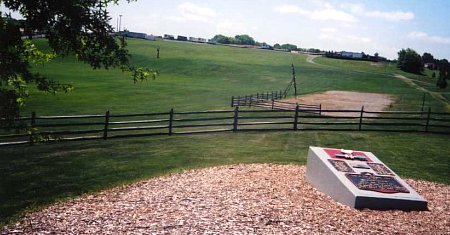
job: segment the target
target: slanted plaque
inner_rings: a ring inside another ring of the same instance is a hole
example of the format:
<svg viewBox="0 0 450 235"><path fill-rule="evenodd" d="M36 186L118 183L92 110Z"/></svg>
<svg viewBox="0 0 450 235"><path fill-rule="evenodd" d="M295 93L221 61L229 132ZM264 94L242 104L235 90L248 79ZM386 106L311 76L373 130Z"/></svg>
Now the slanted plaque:
<svg viewBox="0 0 450 235"><path fill-rule="evenodd" d="M427 210L427 201L373 154L369 152L327 148L314 147L310 147L308 154L306 180L319 190L327 194L340 203L356 208L384 209L421 210Z"/></svg>
<svg viewBox="0 0 450 235"><path fill-rule="evenodd" d="M368 172L364 172L359 174L346 174L346 176L358 189L362 190L366 190L384 193L409 193L409 190L407 189L393 177L387 176L378 176Z"/></svg>

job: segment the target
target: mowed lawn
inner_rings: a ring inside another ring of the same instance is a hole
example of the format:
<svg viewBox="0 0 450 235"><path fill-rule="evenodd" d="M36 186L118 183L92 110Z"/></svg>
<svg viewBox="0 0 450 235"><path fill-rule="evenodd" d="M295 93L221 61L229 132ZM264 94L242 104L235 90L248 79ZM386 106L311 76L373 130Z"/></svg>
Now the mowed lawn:
<svg viewBox="0 0 450 235"><path fill-rule="evenodd" d="M371 151L403 177L422 179L450 184L450 157L449 136L443 135L393 133L327 132L267 132L263 133L236 133L149 137L114 140L43 144L32 146L0 148L0 225L17 218L27 211L34 210L53 202L151 177L194 168L226 164L251 163L305 164L308 146L323 146ZM172 107L179 111L217 109L229 109L230 96L284 89L291 79L291 62L296 66L300 94L306 94L330 90L365 91L392 94L398 99L391 109L420 110L423 93L393 77L394 73L404 74L393 68L385 68L371 65L366 62L338 62L323 58L315 59L319 64L306 63L306 56L280 52L175 42L128 40L133 62L140 65L159 69L161 74L157 79L134 84L128 75L116 70L94 70L70 57L57 59L45 66L36 66L35 70L63 82L70 82L76 87L72 93L52 95L32 92L32 98L23 111L24 116L33 111L40 115L101 114L108 110L115 114L169 111ZM443 111L446 104L430 98L427 102L435 111ZM157 46L161 47L161 59L155 59ZM430 78L423 75L420 79L425 80ZM38 42L45 48L43 41Z"/></svg>

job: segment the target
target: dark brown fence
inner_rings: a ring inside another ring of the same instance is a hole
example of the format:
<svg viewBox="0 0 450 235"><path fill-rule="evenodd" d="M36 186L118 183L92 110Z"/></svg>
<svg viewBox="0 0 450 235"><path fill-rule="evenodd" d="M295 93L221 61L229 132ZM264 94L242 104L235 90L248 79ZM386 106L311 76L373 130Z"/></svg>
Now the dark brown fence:
<svg viewBox="0 0 450 235"><path fill-rule="evenodd" d="M39 116L34 113L30 117L26 117L16 120L17 125L27 126L28 128L0 130L0 146L31 144L38 142L84 140L122 138L161 135L175 135L222 132L261 131L281 130L302 131L380 131L413 132L450 134L450 113L434 112L429 109L423 112L406 112L388 111L378 112L366 111L363 106L360 110L320 110L319 114L317 108L304 107L297 105L294 110L266 109L240 109L236 106L234 110L221 110L186 112L175 112L172 108L169 112L140 114L112 114L108 111L100 115L46 116Z"/></svg>
<svg viewBox="0 0 450 235"><path fill-rule="evenodd" d="M259 93L249 95L239 96L232 96L231 99L231 107L242 106L249 106L247 107L255 106L260 103L268 102L273 100L277 100L281 99L286 98L287 94L287 93L281 90L279 91L275 91Z"/></svg>

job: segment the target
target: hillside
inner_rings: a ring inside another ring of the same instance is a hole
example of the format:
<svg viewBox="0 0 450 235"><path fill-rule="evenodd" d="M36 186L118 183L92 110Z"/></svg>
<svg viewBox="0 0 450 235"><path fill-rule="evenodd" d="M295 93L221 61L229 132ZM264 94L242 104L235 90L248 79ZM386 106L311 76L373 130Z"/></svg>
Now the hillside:
<svg viewBox="0 0 450 235"><path fill-rule="evenodd" d="M134 138L100 141L68 142L48 144L44 143L33 146L2 148L0 152L0 199L0 224L19 217L27 210L35 210L48 204L138 180L193 168L240 163L264 163L305 164L308 146L322 146L371 151L403 177L428 180L450 184L450 177L448 169L449 138L445 135L372 132L277 132L256 132ZM230 109L230 96L284 89L291 79L291 62L296 68L300 95L332 90L384 93L397 97L390 110L420 110L424 92L396 77L395 74L410 76L397 70L394 66L389 64L373 65L369 62L337 61L325 58L315 58L316 64L308 63L304 55L253 49L232 48L224 46L158 41L128 40L133 62L140 65L158 69L161 75L157 79L134 84L128 75L116 70L94 70L71 57L59 58L44 66L37 66L33 69L59 81L72 83L76 89L71 93L54 95L32 92L30 101L22 112L26 117L33 111L41 115L102 114L107 110L116 114L167 111L172 107L180 111L216 109ZM428 76L411 76L413 83L431 89L433 82ZM426 105L432 106L433 110L444 111L447 103L427 96ZM155 59L158 45L161 49L161 59ZM45 41L39 41L41 47L45 47Z"/></svg>
<svg viewBox="0 0 450 235"><path fill-rule="evenodd" d="M24 109L24 115L35 110L38 115L81 114L104 113L107 109L114 113L159 112L173 107L177 110L191 110L220 109L229 107L231 95L240 95L284 89L291 80L291 63L295 65L297 73L299 93L304 94L332 90L364 91L369 92L392 94L398 98L393 110L412 110L420 108L422 101L422 92L393 77L394 74L403 73L390 64L373 65L369 62L336 60L325 58L316 58L317 64L306 63L306 55L293 54L264 50L236 48L215 45L129 39L128 42L133 62L139 65L157 69L161 75L155 80L133 84L129 75L116 70L93 70L70 57L57 59L48 65L35 67L35 70L56 80L73 84L76 88L72 93L53 95L33 93L31 101ZM444 107L443 103L430 98L428 105L441 109ZM156 59L156 47L161 47L161 59ZM431 78L421 76L420 81L434 83Z"/></svg>

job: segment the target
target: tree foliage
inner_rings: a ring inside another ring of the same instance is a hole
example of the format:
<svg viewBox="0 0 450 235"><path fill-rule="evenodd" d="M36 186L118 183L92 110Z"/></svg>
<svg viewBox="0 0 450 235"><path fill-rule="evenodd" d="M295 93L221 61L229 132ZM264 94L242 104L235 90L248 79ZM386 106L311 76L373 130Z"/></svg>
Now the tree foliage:
<svg viewBox="0 0 450 235"><path fill-rule="evenodd" d="M248 35L236 35L235 38L236 44L243 45L255 45L255 40L251 37Z"/></svg>
<svg viewBox="0 0 450 235"><path fill-rule="evenodd" d="M413 49L407 48L406 50L404 49L400 50L398 53L397 67L406 72L414 73L419 74L423 71L423 64L422 57L415 51Z"/></svg>
<svg viewBox="0 0 450 235"><path fill-rule="evenodd" d="M297 46L292 44L286 43L288 44L283 44L279 47L281 47L281 49L283 49L288 51L297 50Z"/></svg>
<svg viewBox="0 0 450 235"><path fill-rule="evenodd" d="M125 71L131 72L134 81L143 80L150 76L154 77L158 74L154 70L136 67L130 64L129 60L130 56L124 40L115 39L112 26L108 23L111 19L106 9L110 4L117 4L118 0L63 1L45 0L23 1L19 0L0 0L0 4L4 5L9 10L19 12L25 20L16 20L0 12L0 119L3 125L8 120L19 115L19 109L28 95L28 84L35 84L39 90L54 93L61 91L67 92L73 88L68 84L62 84L29 70L32 63L45 63L57 56L75 55L77 59L89 64L93 69L118 67ZM51 49L50 53L41 52L34 46L33 41L22 38L29 38L36 33L45 34Z"/></svg>
<svg viewBox="0 0 450 235"><path fill-rule="evenodd" d="M256 42L253 38L248 35L237 35L234 37L230 37L219 34L217 35L216 35L210 40L216 43L224 44L228 44L247 45L254 45L257 43Z"/></svg>
<svg viewBox="0 0 450 235"><path fill-rule="evenodd" d="M423 63L434 63L435 61L433 55L431 53L425 52L422 56Z"/></svg>
<svg viewBox="0 0 450 235"><path fill-rule="evenodd" d="M436 86L442 89L445 89L448 85L447 81L446 80L450 78L448 78L449 74L446 72L441 71L437 82Z"/></svg>

